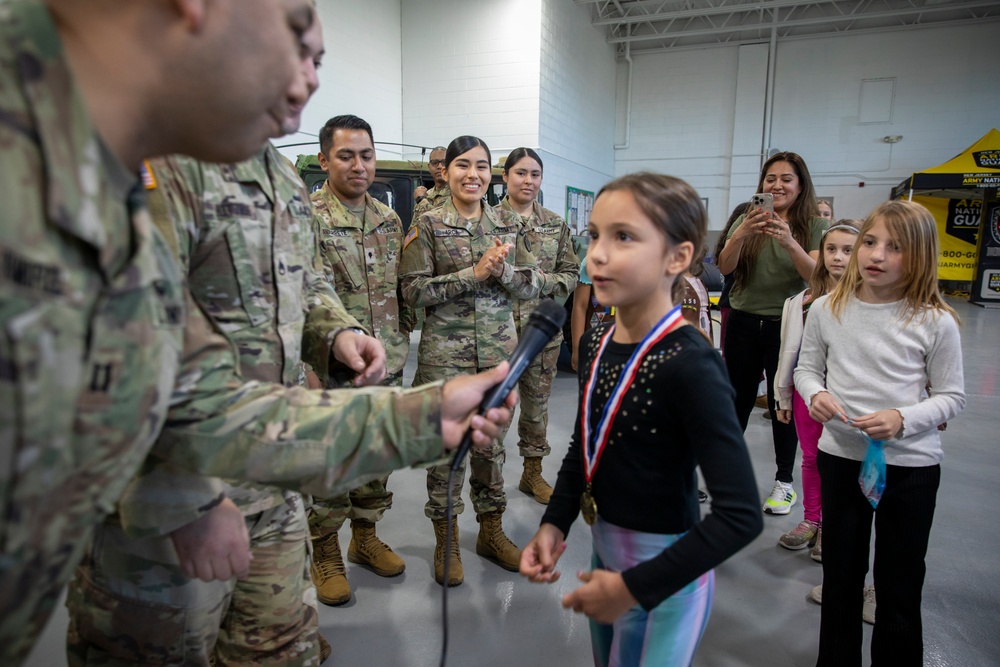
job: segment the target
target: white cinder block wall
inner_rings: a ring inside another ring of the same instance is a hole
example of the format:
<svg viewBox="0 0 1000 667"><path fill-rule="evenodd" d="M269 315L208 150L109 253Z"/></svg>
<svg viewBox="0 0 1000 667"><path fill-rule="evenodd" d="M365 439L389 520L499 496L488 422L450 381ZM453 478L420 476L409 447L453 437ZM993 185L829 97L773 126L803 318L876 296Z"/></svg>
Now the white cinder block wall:
<svg viewBox="0 0 1000 667"><path fill-rule="evenodd" d="M564 215L567 185L594 191L614 176L614 104L615 66L613 49L604 42L603 33L590 26L588 10L565 0L430 0L402 3L403 132L405 142L424 146L445 145L459 133L481 136L491 148L495 162L520 145L539 149L545 166L543 194L546 206ZM411 150L410 157L418 157L420 152Z"/></svg>
<svg viewBox="0 0 1000 667"><path fill-rule="evenodd" d="M489 145L495 161L517 145L537 146L539 133L539 72L540 6L538 0L423 0L402 2L402 56L403 134L405 143L430 147L447 144L457 136L468 134L480 137ZM420 157L420 150L408 149L407 157Z"/></svg>
<svg viewBox="0 0 1000 667"><path fill-rule="evenodd" d="M996 71L1000 58L1000 24L994 22L973 26L921 29L898 33L859 35L820 40L791 42L779 48L776 79L778 83L771 146L801 152L807 160L819 193L834 196L837 217L862 217L889 195L889 189L914 172L949 160L1000 123L1000 77ZM896 77L891 123L859 124L859 99L861 79ZM881 142L886 135L902 135L902 141L892 145ZM809 62L821 68L819 76L806 72Z"/></svg>
<svg viewBox="0 0 1000 667"><path fill-rule="evenodd" d="M1000 122L1000 90L995 64L1000 62L1000 40L996 39L997 22L979 25L916 29L898 32L819 37L778 43L770 147L798 152L806 159L819 195L834 197L837 217L862 216L887 197L891 187L916 170L937 165L954 156ZM710 228L720 229L733 205L752 194L754 178L747 187L746 159L747 133L754 130L735 107L738 88L742 99L755 87L766 90L766 70L748 47L724 47L635 56L630 147L616 152L616 174L652 168L688 179L709 200ZM891 122L859 124L859 99L862 79L896 77ZM886 135L903 135L903 140L891 146L880 141ZM763 150L764 124L757 145Z"/></svg>
<svg viewBox="0 0 1000 667"><path fill-rule="evenodd" d="M862 216L888 195L889 188L916 170L945 162L1000 122L1000 91L996 69L1000 56L995 23L825 37L777 43L774 98L768 147L761 113L766 83L768 43L634 56L631 111L626 148L614 150L615 143L626 141L624 115L625 63L617 64L601 33L590 26L587 8L565 0L371 0L361 3L318 0L327 53L320 75L321 87L305 111L301 133L277 142L314 141L320 126L332 115L355 112L373 124L377 141L434 146L466 132L484 137L498 159L520 144L540 149L545 165L544 193L546 206L564 214L566 185L595 191L613 176L647 168L687 178L708 201L712 229L720 229L732 205L752 194L759 153L769 147L800 152L807 159L819 195L834 197L838 217ZM895 78L891 122L871 124L858 122L862 79ZM380 144L380 157L398 157L400 150ZM290 157L317 149L309 146L282 149ZM903 135L893 146L880 141L885 135ZM419 150L406 149L404 157L419 157Z"/></svg>
<svg viewBox="0 0 1000 667"><path fill-rule="evenodd" d="M710 219L715 220L727 205L733 158L733 137L739 63L739 46L633 57L631 118L627 147L616 151L616 175L646 170L661 172L684 178L709 200ZM618 69L623 76L627 76L627 67Z"/></svg>
<svg viewBox="0 0 1000 667"><path fill-rule="evenodd" d="M603 32L590 25L589 11L566 0L543 0L541 19L541 49L539 152L544 164L543 195L545 207L565 216L567 186L595 192L614 176L615 84L616 68L613 48L606 44Z"/></svg>
<svg viewBox="0 0 1000 667"><path fill-rule="evenodd" d="M367 120L372 126L376 142L401 143L403 134L401 61L402 45L400 0L366 0L362 2L346 2L330 0L317 0L318 12L323 25L326 53L319 73L320 87L304 111L300 133L275 141L278 146L298 142L318 142L318 131L329 118L342 114L354 114ZM318 143L311 146L281 148L281 152L293 160L298 153L318 153ZM398 158L401 150L396 146L378 144L376 149L380 158Z"/></svg>

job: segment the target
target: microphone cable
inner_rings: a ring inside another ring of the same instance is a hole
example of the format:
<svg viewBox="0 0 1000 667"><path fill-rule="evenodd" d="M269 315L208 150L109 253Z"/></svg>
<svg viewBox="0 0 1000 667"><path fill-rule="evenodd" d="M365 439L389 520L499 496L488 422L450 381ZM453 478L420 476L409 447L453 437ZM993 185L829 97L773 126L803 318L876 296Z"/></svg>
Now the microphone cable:
<svg viewBox="0 0 1000 667"><path fill-rule="evenodd" d="M529 317L528 322L522 330L516 347L510 359L510 368L507 377L486 394L480 406L480 414L485 415L491 408L501 406L509 393L513 390L532 361L561 330L566 318L565 310L552 299L543 299ZM452 530L453 518L453 479L463 460L472 450L472 429L470 425L451 462L447 479L445 549L443 566L442 597L442 647L440 667L446 667L448 640L448 584L450 553L453 539L457 539Z"/></svg>
<svg viewBox="0 0 1000 667"><path fill-rule="evenodd" d="M455 473L455 466L449 466L449 471L447 479L446 522L442 588L442 647L439 667L446 667L449 636L448 609L448 587L451 544L453 538L457 540L457 536L453 534L453 481ZM459 456L457 450L455 456Z"/></svg>

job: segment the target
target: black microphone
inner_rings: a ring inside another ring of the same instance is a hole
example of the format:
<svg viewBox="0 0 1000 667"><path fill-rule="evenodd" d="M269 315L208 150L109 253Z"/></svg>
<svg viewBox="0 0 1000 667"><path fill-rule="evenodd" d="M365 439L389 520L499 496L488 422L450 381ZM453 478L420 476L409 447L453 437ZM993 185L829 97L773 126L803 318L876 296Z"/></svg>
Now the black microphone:
<svg viewBox="0 0 1000 667"><path fill-rule="evenodd" d="M501 406L532 361L561 330L566 318L566 313L563 307L551 299L543 299L531 314L527 323L522 330L518 343L509 361L510 368L506 378L487 393L479 409L479 414L483 416L489 409ZM472 445L472 428L465 435L457 450L451 469L456 472Z"/></svg>

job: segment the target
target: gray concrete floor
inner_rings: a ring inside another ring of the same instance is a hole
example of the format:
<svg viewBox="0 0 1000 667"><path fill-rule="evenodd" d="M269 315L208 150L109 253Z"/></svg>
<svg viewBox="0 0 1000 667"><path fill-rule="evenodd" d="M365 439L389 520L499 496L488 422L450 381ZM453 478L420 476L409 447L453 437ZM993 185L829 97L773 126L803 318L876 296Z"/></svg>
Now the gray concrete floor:
<svg viewBox="0 0 1000 667"><path fill-rule="evenodd" d="M1000 428L1000 363L996 360L1000 333L1000 310L984 310L959 300L950 300L961 316L968 406L943 435L946 455L927 561L928 569L924 591L925 665L974 667L1000 664L1000 633L995 629L1000 615L1000 534L993 520L1000 515L998 432ZM574 666L592 664L586 618L561 609L560 598L575 587L575 572L589 566L589 534L581 520L575 524L560 566L564 577L553 586L535 585L478 557L474 551L477 526L471 507L458 520L466 583L449 591L449 665ZM379 535L407 561L407 571L399 577L385 580L354 564L346 564L355 596L346 606L320 608L321 630L334 647L327 666L426 666L438 664L442 644L441 589L433 580L432 561L434 538L430 521L424 517L425 475L422 470L403 470L390 477L395 504L378 526ZM821 582L821 566L810 559L807 551L790 552L777 546L777 538L803 518L800 505L787 517L766 516L764 534L718 569L713 613L694 664L701 667L754 666L807 666L815 664L820 608L805 598L810 589ZM523 546L533 535L544 508L516 489L522 463L516 452L516 433L509 433L506 442L510 453L504 470L509 503L504 525L514 542ZM576 409L576 376L560 372L551 399L549 437L554 453L545 463L545 477L552 481L568 442ZM768 422L755 410L746 434L762 498L771 490L774 466ZM60 607L28 662L28 667L64 666L65 609ZM350 537L347 527L340 535L345 552ZM416 365L412 357L407 369L407 385Z"/></svg>

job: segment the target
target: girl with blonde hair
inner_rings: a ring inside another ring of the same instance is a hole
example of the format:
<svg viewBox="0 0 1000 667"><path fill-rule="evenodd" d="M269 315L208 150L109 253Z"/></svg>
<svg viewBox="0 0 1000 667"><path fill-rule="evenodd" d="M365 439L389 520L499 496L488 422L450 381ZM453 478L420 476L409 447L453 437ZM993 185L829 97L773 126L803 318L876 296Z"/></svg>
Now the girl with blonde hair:
<svg viewBox="0 0 1000 667"><path fill-rule="evenodd" d="M955 417L965 405L963 370L957 315L941 296L937 283L938 236L934 217L919 204L895 201L882 204L867 217L845 274L831 294L818 300L810 311L794 381L814 419L825 424L817 457L824 513L823 593L818 666L862 664L862 610L873 519L877 537L873 573L878 595L878 620L872 633L871 663L918 667L923 664L921 595L925 571L925 559L941 473L942 447L938 425ZM884 481L882 489L870 483L872 478Z"/></svg>

